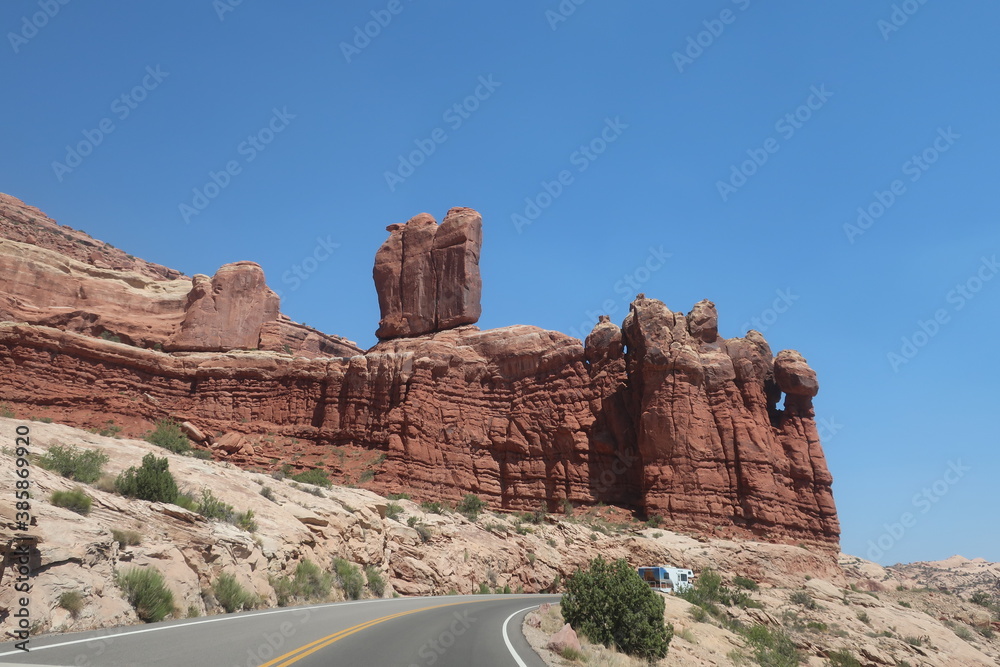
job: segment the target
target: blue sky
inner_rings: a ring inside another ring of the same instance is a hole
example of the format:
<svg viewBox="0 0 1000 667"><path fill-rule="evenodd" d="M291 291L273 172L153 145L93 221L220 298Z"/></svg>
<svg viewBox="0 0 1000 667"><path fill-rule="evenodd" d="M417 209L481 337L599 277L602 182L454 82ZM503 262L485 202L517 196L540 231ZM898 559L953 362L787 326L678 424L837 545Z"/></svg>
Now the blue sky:
<svg viewBox="0 0 1000 667"><path fill-rule="evenodd" d="M1000 361L987 343L996 333L1000 300L997 183L1000 6L984 1L773 3L750 0L699 2L425 2L411 0L341 3L184 2L95 5L76 0L9 1L0 8L0 69L6 95L0 117L0 190L18 196L56 219L141 257L194 274L245 258L260 262L290 317L371 346L379 315L370 267L386 226L427 210L440 219L451 206L472 206L484 214L482 328L524 323L584 335L602 311L620 323L636 290L685 312L702 297L717 303L722 335L740 336L756 320L774 350L797 348L818 372L822 389L815 402L843 528L842 550L887 564L962 555L1000 561L995 489L1000 457L995 419Z"/></svg>

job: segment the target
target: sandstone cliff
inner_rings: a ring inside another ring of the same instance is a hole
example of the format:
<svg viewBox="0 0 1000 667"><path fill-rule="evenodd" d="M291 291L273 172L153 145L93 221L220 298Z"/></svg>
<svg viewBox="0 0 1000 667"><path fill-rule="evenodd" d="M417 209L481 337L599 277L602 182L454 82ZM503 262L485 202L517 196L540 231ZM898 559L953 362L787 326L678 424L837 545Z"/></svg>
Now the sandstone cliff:
<svg viewBox="0 0 1000 667"><path fill-rule="evenodd" d="M93 629L140 623L115 581L115 574L136 566L160 571L173 594L176 617L222 613L214 588L221 574L231 575L267 608L278 602L273 578L291 574L305 558L329 572L336 557L370 569L386 580L384 594L421 595L491 591L563 591L560 582L593 557L624 558L634 566L666 562L690 567L699 573L710 567L720 572L729 586L737 575L759 582L760 590L751 594L758 607L724 607L726 616L746 624L784 630L816 666L835 650L848 649L866 665L918 664L939 667L989 666L1000 659L999 625L986 608L941 592L925 589L893 569L826 550L674 532L647 526L611 508L576 510L572 516L484 512L473 520L446 509L433 512L408 499L393 501L363 489L336 487L324 489L238 468L226 462L203 461L165 451L146 442L100 436L63 425L0 418L0 432L11 433L19 426L30 431L32 454L36 457L55 444L96 450L110 456L104 472L114 475L150 453L166 458L182 490L198 496L204 488L239 511L254 510L255 532L168 504L129 499L104 490L105 484L82 485L32 465L34 524L29 531L40 540L32 552L35 567L30 607L35 637L42 633ZM677 630L664 665L744 665L754 648L713 620L695 621L690 603L668 595L666 618ZM80 486L94 503L85 517L51 503L51 493ZM0 584L0 642L12 631L13 588ZM0 485L7 489L15 481L12 450L0 449ZM0 537L10 536L9 513L0 504ZM68 609L59 602L68 592L80 595L80 607ZM956 563L920 564L922 572L945 571ZM591 664L602 664L599 652L586 646ZM345 593L335 585L329 600L343 599ZM998 565L971 561L979 569L996 569ZM364 597L376 596L369 584L361 591Z"/></svg>
<svg viewBox="0 0 1000 667"><path fill-rule="evenodd" d="M295 338L257 264L242 262L221 268L214 278L164 281L88 266L52 251L12 241L0 243L0 260L17 269L0 275L6 323L0 323L0 399L28 413L98 429L110 419L136 435L164 416L191 423L211 440L228 432L249 437L215 453L240 465L273 469L285 463L346 475L345 451L375 462L354 480L383 493L406 488L420 498L453 499L475 492L497 508L553 511L566 505L615 504L690 530L837 547L839 532L830 479L815 428L811 399L818 390L815 374L796 351L782 351L775 357L759 332L731 340L719 338L715 306L704 300L685 316L639 294L621 328L603 318L585 343L563 334L520 325L482 332L472 324L479 318L481 219L471 208L451 209L440 226L427 214L389 228L390 237L376 255L374 275L382 313L378 344L366 353L335 337ZM93 337L107 330L120 342Z"/></svg>

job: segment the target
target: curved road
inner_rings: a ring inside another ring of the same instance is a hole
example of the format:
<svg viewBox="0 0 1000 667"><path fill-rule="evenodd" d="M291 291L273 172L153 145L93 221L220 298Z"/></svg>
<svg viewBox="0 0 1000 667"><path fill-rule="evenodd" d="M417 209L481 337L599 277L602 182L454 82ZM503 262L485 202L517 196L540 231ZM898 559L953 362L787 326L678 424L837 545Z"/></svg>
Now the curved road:
<svg viewBox="0 0 1000 667"><path fill-rule="evenodd" d="M12 642L0 644L0 665L95 666L140 666L283 667L326 667L333 664L355 667L461 667L480 666L545 667L524 639L519 627L525 613L543 602L558 601L558 595L478 595L392 599L325 604L173 621L90 632L50 635L31 639L29 653L15 650Z"/></svg>

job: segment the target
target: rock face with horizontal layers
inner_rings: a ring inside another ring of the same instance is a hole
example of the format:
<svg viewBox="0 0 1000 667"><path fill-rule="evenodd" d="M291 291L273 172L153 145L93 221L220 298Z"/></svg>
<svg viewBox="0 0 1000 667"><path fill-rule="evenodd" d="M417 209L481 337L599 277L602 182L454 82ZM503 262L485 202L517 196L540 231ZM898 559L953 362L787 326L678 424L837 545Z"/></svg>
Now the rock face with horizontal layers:
<svg viewBox="0 0 1000 667"><path fill-rule="evenodd" d="M366 353L344 346L344 354L285 354L283 339L321 351L324 342L282 318L257 266L241 262L211 280L201 275L183 297L170 291L170 304L179 303L174 327L150 327L184 352L168 353L94 338L90 330L0 322L0 396L15 409L97 429L111 419L140 433L164 416L188 423L205 434L230 434L214 454L240 465L273 470L288 462L344 474L344 451L357 451L373 464L362 485L383 492L404 490L423 500L456 500L475 492L494 507L521 510L604 503L663 517L668 525L721 536L749 535L836 548L839 532L829 476L816 431L811 400L818 390L815 374L798 352L784 350L775 357L759 332L732 339L719 338L715 305L702 300L685 316L639 294L621 327L603 316L584 343L563 334L521 324L482 332L471 324L479 315L480 216L469 209L452 209L440 226L427 214L389 228L390 236L376 256L374 275L382 311L378 344ZM73 288L52 291L71 304ZM26 295L31 279L10 282ZM114 282L110 274L93 285Z"/></svg>
<svg viewBox="0 0 1000 667"><path fill-rule="evenodd" d="M35 209L6 194L0 196L0 242L0 320L41 325L120 341L137 347L189 351L218 351L256 348L311 357L355 355L362 350L342 337L328 335L293 321L279 313L279 297L267 287L261 267L250 261L224 265L211 278L202 274L188 279L179 272L133 258L80 232L57 224Z"/></svg>
<svg viewBox="0 0 1000 667"><path fill-rule="evenodd" d="M450 209L440 227L431 215L422 213L402 224L394 224L387 227L390 235L376 254L373 276L378 294L381 318L376 335L381 339L417 336L477 322L481 313L481 283L479 261L482 238L482 218L473 209L458 207Z"/></svg>

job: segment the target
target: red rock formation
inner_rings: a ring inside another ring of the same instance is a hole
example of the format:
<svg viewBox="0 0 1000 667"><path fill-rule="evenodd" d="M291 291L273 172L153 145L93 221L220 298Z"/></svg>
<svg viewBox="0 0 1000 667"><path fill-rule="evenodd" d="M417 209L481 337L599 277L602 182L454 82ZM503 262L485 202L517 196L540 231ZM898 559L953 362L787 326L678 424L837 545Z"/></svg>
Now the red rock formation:
<svg viewBox="0 0 1000 667"><path fill-rule="evenodd" d="M259 347L262 324L278 320L279 297L267 287L263 271L258 264L251 262L237 262L221 267L213 278L203 275L194 276L184 311L184 317L177 332L165 348L169 350L218 351Z"/></svg>
<svg viewBox="0 0 1000 667"><path fill-rule="evenodd" d="M422 213L403 224L394 224L387 227L390 235L377 252L373 273L382 317L376 335L381 339L415 336L475 323L481 314L481 281L478 267L481 242L481 216L471 208L452 208L439 227L430 214Z"/></svg>
<svg viewBox="0 0 1000 667"><path fill-rule="evenodd" d="M661 301L637 297L622 329L628 349L627 377L632 415L643 475L644 507L647 514L661 514L673 523L688 524L705 530L732 522L762 535L786 534L802 531L835 540L839 532L831 489L832 480L826 468L815 429L811 399L818 389L814 373L797 352L783 350L773 362L770 349L757 331L744 338L725 340L717 338L717 316L712 302L699 302L688 316L670 311ZM784 411L775 408L781 392L787 393Z"/></svg>
<svg viewBox="0 0 1000 667"><path fill-rule="evenodd" d="M202 275L187 280L181 273L138 260L117 264L118 270L107 265L121 251L101 250L110 257L97 261L92 248L102 246L81 231L63 232L60 225L8 195L0 194L0 231L22 241L0 238L0 321L24 322L114 339L143 348L163 347L175 351L198 351L258 348L310 357L355 355L362 351L354 343L293 322L278 313L278 297L266 286L262 269L252 261L223 265L212 279Z"/></svg>
<svg viewBox="0 0 1000 667"><path fill-rule="evenodd" d="M260 434L298 441L295 454L332 469L338 465L325 458L332 445L385 455L370 486L381 491L406 489L419 498L454 499L475 492L499 508L557 510L562 502L617 504L662 517L672 526L837 546L838 526L825 463L816 432L811 400L818 390L815 375L798 352L781 351L775 359L760 333L727 340L719 338L715 305L703 300L686 316L640 294L621 328L603 317L584 344L569 336L524 325L485 331L461 322L478 316L479 215L467 209L453 209L440 227L426 214L389 229L390 237L376 255L375 277L382 309L381 342L365 354L324 340L320 334L282 318L257 266L247 263L226 267L213 279L195 277L195 289L165 300L178 305L171 341L187 350L178 356L43 326L0 323L0 397L19 410L38 411L71 424L97 428L110 419L142 428L167 415L207 434L230 433L214 452L242 465L273 466L272 459L288 460L291 452ZM122 293L143 303L108 276L88 273L70 288L55 281L51 292L79 311L76 287L124 305ZM0 286L19 315L34 307L25 301L40 288L28 261ZM310 347L314 354L284 354L287 340ZM100 311L91 298L84 309L109 322L115 308ZM189 351L259 346L262 351ZM148 325L162 336L167 327Z"/></svg>

